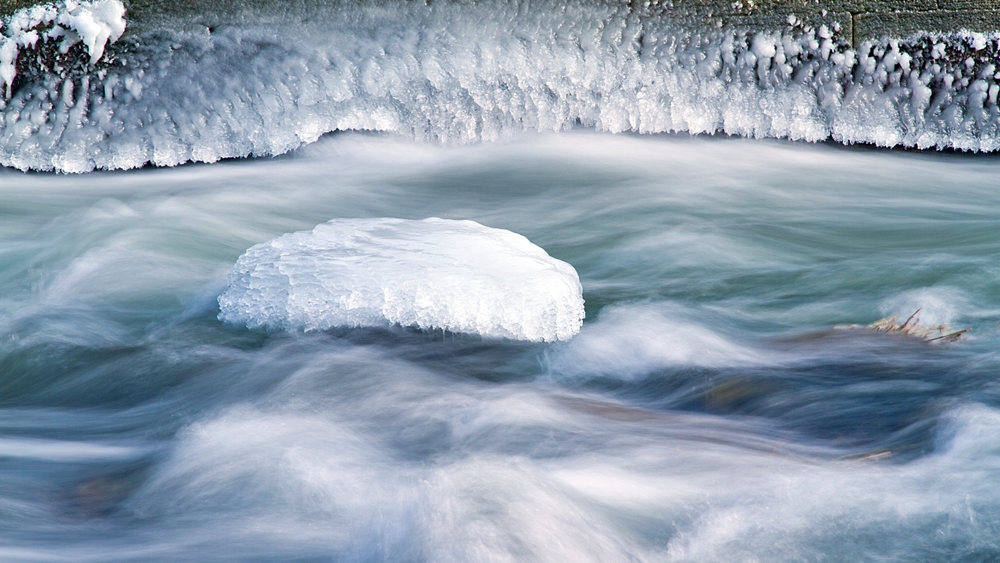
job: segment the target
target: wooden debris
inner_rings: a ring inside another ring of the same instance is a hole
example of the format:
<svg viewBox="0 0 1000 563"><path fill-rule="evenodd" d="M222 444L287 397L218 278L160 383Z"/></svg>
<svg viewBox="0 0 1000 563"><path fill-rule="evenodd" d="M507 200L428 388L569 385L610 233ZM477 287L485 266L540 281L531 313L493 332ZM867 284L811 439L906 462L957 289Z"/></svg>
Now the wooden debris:
<svg viewBox="0 0 1000 563"><path fill-rule="evenodd" d="M889 333L904 334L927 342L940 343L956 342L972 329L951 330L947 323L938 325L929 326L920 323L918 315L922 309L918 309L900 325L896 316L881 319L865 327L866 329Z"/></svg>

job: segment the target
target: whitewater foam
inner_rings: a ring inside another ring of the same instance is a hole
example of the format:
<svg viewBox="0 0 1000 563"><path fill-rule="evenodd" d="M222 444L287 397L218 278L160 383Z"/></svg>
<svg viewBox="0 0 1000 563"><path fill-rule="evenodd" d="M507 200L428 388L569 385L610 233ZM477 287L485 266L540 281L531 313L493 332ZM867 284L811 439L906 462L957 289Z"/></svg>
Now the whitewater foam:
<svg viewBox="0 0 1000 563"><path fill-rule="evenodd" d="M528 341L567 340L579 331L584 315L581 283L573 266L552 257L524 237L509 231L486 227L474 222L432 218L419 221L396 219L338 219L318 226L312 231L287 234L249 249L237 262L229 277L229 287L219 298L221 320L254 328L294 330L324 330L329 328L397 325Z"/></svg>
<svg viewBox="0 0 1000 563"><path fill-rule="evenodd" d="M422 141L462 143L500 139L522 132L564 131L580 125L607 132L663 133L680 131L911 147L992 151L1000 148L997 59L1000 35L965 33L868 42L854 50L827 28L815 29L795 20L783 32L757 33L728 30L692 34L662 12L584 1L559 4L500 2L381 5L362 1L340 2L331 7L289 5L281 18L244 15L239 25L205 26L187 20L172 27L169 17L111 45L124 28L117 0L17 12L5 25L9 36L0 52L0 75L12 92L0 119L0 163L17 168L71 172L214 161L224 158L283 154L332 131L361 130L387 132ZM47 21L84 41L75 66L62 58L57 66L36 49L31 22Z"/></svg>
<svg viewBox="0 0 1000 563"><path fill-rule="evenodd" d="M549 356L549 369L559 377L582 378L598 376L631 380L665 368L691 366L716 368L762 364L776 361L763 353L741 345L710 329L689 320L684 312L667 304L642 303L609 307L575 339Z"/></svg>
<svg viewBox="0 0 1000 563"><path fill-rule="evenodd" d="M905 319L912 315L925 325L929 326L954 323L959 318L965 314L968 308L968 299L959 289L948 287L927 287L920 289L905 291L886 300L880 308L881 313L886 316L894 315L901 319Z"/></svg>

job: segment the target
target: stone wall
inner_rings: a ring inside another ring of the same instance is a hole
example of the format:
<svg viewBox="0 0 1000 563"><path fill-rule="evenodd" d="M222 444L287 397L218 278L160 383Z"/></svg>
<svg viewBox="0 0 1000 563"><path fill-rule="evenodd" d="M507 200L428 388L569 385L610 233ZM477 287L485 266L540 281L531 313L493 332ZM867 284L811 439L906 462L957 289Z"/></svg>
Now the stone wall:
<svg viewBox="0 0 1000 563"><path fill-rule="evenodd" d="M964 30L983 32L1000 31L1000 0L671 0L663 0L676 15L695 25L718 26L724 25L750 29L779 29L785 25L790 15L812 24L838 25L842 38L856 46L865 40L883 37L905 37L921 31L946 33Z"/></svg>
<svg viewBox="0 0 1000 563"><path fill-rule="evenodd" d="M707 28L730 26L754 30L774 30L786 26L790 15L810 24L826 24L839 29L839 36L855 46L867 39L876 39L884 36L905 37L920 31L951 32L966 29L979 32L1000 31L1000 0L603 0L612 2L626 1L634 6L646 6L676 17L693 28ZM141 28L145 20L155 20L159 13L189 13L196 18L204 3L196 0L124 0L130 12L130 21ZM225 20L229 16L238 20L237 12L263 4L274 3L275 0L219 0L217 9L211 18ZM0 0L0 14L8 14L19 8L36 4L39 0Z"/></svg>

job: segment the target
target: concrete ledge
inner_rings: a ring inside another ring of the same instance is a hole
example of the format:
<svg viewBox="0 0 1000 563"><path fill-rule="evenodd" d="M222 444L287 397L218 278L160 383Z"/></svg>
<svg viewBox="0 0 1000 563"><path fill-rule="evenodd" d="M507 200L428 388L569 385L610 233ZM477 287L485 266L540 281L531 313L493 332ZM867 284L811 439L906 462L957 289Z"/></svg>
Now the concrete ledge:
<svg viewBox="0 0 1000 563"><path fill-rule="evenodd" d="M938 8L944 10L1000 10L1000 0L938 0Z"/></svg>
<svg viewBox="0 0 1000 563"><path fill-rule="evenodd" d="M774 31L786 28L788 17L793 16L809 25L838 25L841 31L838 35L852 45L886 37L904 38L920 31L947 33L965 29L980 32L1000 31L1000 0L652 0L651 10L659 12L694 30L708 30L726 26L753 31ZM125 0L131 31L157 25L159 18L169 17L174 21L189 21L192 25L209 26L224 23L238 23L247 18L258 18L264 15L281 19L292 5L291 13L301 17L324 5L323 0L219 0L208 13L201 0ZM18 9L37 4L39 0L0 0L0 14L9 14ZM334 4L339 0L326 0L325 5ZM646 3L636 0L633 5L640 6Z"/></svg>
<svg viewBox="0 0 1000 563"><path fill-rule="evenodd" d="M674 0L670 3L680 11L703 11L707 8L719 14L740 14L744 15L759 14L820 14L824 11L829 12L849 12L853 14L865 12L927 11L941 9L937 0L768 0Z"/></svg>
<svg viewBox="0 0 1000 563"><path fill-rule="evenodd" d="M787 28L789 14L760 12L747 15L724 16L720 18L723 25L736 29L747 30L779 30ZM854 34L852 13L845 11L839 12L792 14L802 23L817 28L822 25L826 25L831 30L839 30L836 35L845 39L850 43Z"/></svg>
<svg viewBox="0 0 1000 563"><path fill-rule="evenodd" d="M40 3L39 1L25 0L0 0L0 14L4 15L8 15L19 9L31 6Z"/></svg>
<svg viewBox="0 0 1000 563"><path fill-rule="evenodd" d="M128 25L126 33L140 32L148 27L155 27L167 19L184 29L186 25L193 29L224 25L238 25L245 21L265 22L269 20L288 22L290 17L306 20L328 16L324 11L325 6L338 4L338 0L215 0L211 10L206 10L204 0L122 0L126 8ZM19 9L54 0L0 0L0 15L8 15Z"/></svg>
<svg viewBox="0 0 1000 563"><path fill-rule="evenodd" d="M854 19L855 41L858 42L869 39L876 39L888 37L906 37L919 32L933 32L946 33L961 30L988 32L1000 30L1000 11L978 10L936 10L927 12L893 13L870 13L858 14Z"/></svg>
<svg viewBox="0 0 1000 563"><path fill-rule="evenodd" d="M919 32L933 32L946 33L968 30L982 32L1000 31L1000 0L725 0L659 0L658 5L666 7L685 19L684 23L698 27L715 27L721 24L740 29L770 31L785 27L788 16L794 16L810 25L838 23L841 30L840 37L855 46L864 41L885 38L904 38Z"/></svg>

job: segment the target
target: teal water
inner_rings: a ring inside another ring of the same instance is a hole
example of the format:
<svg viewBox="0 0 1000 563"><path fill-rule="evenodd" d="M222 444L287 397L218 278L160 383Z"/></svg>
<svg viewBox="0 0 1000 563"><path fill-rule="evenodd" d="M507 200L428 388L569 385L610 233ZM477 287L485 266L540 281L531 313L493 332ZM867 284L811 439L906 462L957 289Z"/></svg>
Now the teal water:
<svg viewBox="0 0 1000 563"><path fill-rule="evenodd" d="M373 135L337 134L283 157L70 177L0 170L0 560L11 561L993 561L1000 558L1000 392L998 372L1000 197L995 189L1000 163L994 156L890 151L717 137L607 135L583 131L450 148ZM577 268L588 313L582 332L564 344L527 344L398 328L299 333L253 331L219 322L217 298L236 259L252 245L338 217L432 217L467 219L516 232ZM861 330L832 330L920 310L922 321L973 330L960 342L938 345Z"/></svg>

